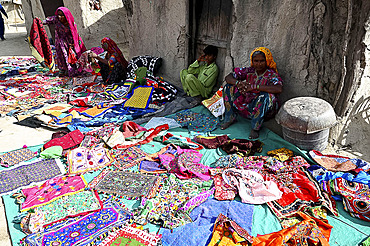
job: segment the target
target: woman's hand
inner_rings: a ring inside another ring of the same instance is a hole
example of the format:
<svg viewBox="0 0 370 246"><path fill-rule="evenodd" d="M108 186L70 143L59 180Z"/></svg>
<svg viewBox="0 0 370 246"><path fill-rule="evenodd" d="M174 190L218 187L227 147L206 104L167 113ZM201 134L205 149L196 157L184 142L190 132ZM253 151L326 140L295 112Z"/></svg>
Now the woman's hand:
<svg viewBox="0 0 370 246"><path fill-rule="evenodd" d="M96 58L99 56L95 53L93 52L89 52L91 53L89 54L91 58Z"/></svg>

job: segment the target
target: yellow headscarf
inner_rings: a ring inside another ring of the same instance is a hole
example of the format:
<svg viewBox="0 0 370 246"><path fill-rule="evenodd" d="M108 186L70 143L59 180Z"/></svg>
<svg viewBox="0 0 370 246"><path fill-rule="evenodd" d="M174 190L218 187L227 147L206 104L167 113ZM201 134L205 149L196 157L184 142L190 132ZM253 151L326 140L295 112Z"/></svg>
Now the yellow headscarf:
<svg viewBox="0 0 370 246"><path fill-rule="evenodd" d="M276 64L273 59L273 57L269 49L264 47L260 47L256 48L251 52L250 57L251 62L251 66L253 66L252 56L254 52L259 51L263 52L265 54L267 66L268 68L272 69L277 72L277 68Z"/></svg>

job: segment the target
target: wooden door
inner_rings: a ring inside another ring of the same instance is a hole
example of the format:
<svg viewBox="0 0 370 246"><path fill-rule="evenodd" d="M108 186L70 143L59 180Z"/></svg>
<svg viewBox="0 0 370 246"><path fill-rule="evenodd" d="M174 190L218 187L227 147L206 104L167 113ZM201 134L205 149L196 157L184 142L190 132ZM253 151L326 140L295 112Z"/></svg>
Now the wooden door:
<svg viewBox="0 0 370 246"><path fill-rule="evenodd" d="M63 7L64 5L63 0L51 0L53 1L47 0L40 0L45 16L46 17L55 15L56 10L60 7ZM50 25L49 27L53 40L55 40L55 30L53 25Z"/></svg>
<svg viewBox="0 0 370 246"><path fill-rule="evenodd" d="M220 85L225 75L224 69L226 53L229 48L231 33L232 4L232 0L192 0L190 3L189 20L191 21L190 26L191 39L189 43L190 46L189 51L189 62L192 62L200 56L204 48L208 45L213 45L218 47L218 56L216 62L220 71L217 85Z"/></svg>

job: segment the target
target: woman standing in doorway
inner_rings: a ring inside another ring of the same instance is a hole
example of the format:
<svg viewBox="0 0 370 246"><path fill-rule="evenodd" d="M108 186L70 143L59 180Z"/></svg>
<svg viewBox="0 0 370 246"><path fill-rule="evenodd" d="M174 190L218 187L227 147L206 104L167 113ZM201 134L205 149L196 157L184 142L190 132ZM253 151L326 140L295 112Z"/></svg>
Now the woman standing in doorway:
<svg viewBox="0 0 370 246"><path fill-rule="evenodd" d="M49 25L55 25L55 35L56 57L56 63L59 69L59 76L68 76L73 77L81 74L77 67L75 63L70 63L68 58L75 57L77 60L85 50L86 52L86 48L81 38L78 33L75 22L74 23L74 18L69 9L65 7L60 7L55 11L55 16L47 17L43 23Z"/></svg>

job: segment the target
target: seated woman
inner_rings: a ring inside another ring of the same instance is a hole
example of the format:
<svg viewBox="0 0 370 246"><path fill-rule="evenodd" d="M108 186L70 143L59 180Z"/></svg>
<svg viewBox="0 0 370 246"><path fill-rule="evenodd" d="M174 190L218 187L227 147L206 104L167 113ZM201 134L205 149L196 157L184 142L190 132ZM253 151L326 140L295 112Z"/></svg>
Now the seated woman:
<svg viewBox="0 0 370 246"><path fill-rule="evenodd" d="M68 57L71 49L78 59L85 50L86 52L86 48L81 38L78 33L75 22L74 23L74 18L69 9L64 7L59 7L55 13L55 16L47 17L43 22L43 24L55 26L55 31L56 63L59 69L59 76L65 76L67 75L71 77L76 76L81 74L81 71L79 71L76 64L70 64L68 61Z"/></svg>
<svg viewBox="0 0 370 246"><path fill-rule="evenodd" d="M102 48L107 52L104 59L93 52L90 53L92 58L98 59L98 63L101 69L100 72L103 78L104 84L108 84L119 83L126 80L126 71L128 64L127 60L124 57L121 51L113 40L105 36L101 41Z"/></svg>
<svg viewBox="0 0 370 246"><path fill-rule="evenodd" d="M282 92L282 80L277 72L276 65L271 54L270 50L264 47L260 47L253 50L250 56L251 62L251 67L245 68L235 68L233 73L231 73L225 77L227 83L224 87L223 92L225 107L225 122L221 127L221 129L226 129L237 120L236 119L237 113L246 118L251 119L251 127L252 129L249 136L250 139L255 139L259 137L259 131L265 118L272 118L277 112L279 105L277 95Z"/></svg>
<svg viewBox="0 0 370 246"><path fill-rule="evenodd" d="M181 82L184 90L190 97L200 96L204 98L208 98L212 95L212 90L216 82L219 70L215 62L217 57L218 51L217 47L209 45L203 50L204 54L199 57L194 63L190 65L188 69L183 69L180 73ZM205 62L204 64L200 64L201 62Z"/></svg>

